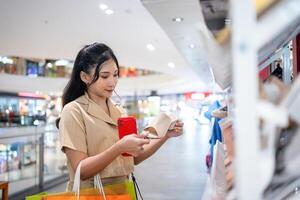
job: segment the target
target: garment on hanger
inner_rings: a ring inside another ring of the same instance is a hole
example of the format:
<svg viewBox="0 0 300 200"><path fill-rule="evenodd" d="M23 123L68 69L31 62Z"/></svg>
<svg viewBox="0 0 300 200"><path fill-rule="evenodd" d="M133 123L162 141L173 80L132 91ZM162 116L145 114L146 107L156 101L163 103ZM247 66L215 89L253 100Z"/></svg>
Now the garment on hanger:
<svg viewBox="0 0 300 200"><path fill-rule="evenodd" d="M222 119L218 118L214 118L212 115L212 112L217 109L221 107L221 105L219 101L214 101L212 105L209 107L208 111L204 113L205 117L209 119L211 122L213 119L213 123L211 136L209 141L210 145L210 150L211 160L213 163L214 147L214 146L218 140L219 141L222 142L222 138L221 129L218 122Z"/></svg>

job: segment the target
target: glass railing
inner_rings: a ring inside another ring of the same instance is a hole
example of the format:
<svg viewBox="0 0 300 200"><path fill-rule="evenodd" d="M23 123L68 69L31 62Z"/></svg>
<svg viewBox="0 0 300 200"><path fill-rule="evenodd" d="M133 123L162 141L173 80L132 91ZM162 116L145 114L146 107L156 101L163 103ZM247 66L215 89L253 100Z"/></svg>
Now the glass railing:
<svg viewBox="0 0 300 200"><path fill-rule="evenodd" d="M30 127L8 128L0 128L0 181L9 181L9 196L13 195L34 187L42 188L45 183L62 176L66 176L67 172L65 162L65 156L61 151L58 142L58 132L54 125L49 125L41 127Z"/></svg>
<svg viewBox="0 0 300 200"><path fill-rule="evenodd" d="M68 174L67 168L66 165L66 161L65 154L61 151L58 136L58 132L57 128L53 125L49 126L47 126L44 135L44 181L47 181L60 176Z"/></svg>

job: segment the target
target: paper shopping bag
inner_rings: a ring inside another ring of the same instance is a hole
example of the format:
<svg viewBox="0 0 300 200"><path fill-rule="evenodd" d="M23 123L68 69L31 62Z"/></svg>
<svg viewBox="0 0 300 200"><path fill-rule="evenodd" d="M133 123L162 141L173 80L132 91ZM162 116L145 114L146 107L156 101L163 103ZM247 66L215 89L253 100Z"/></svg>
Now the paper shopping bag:
<svg viewBox="0 0 300 200"><path fill-rule="evenodd" d="M129 194L106 194L103 187L100 175L98 173L94 178L94 184L95 188L81 189L80 188L80 174L81 166L82 162L80 162L77 167L76 171L75 172L74 184L73 185L72 192L67 192L59 193L48 195L43 199L48 200L131 200L131 198Z"/></svg>
<svg viewBox="0 0 300 200"><path fill-rule="evenodd" d="M44 198L47 194L47 192L43 192L38 194L37 194L25 197L25 200L43 200L43 196Z"/></svg>
<svg viewBox="0 0 300 200"><path fill-rule="evenodd" d="M90 188L92 189L84 189L80 191L80 193L79 197L73 192L67 192L52 194L43 197L43 200L131 200L131 198L129 194L111 195L109 195L105 194L105 199L102 195L99 191L99 190L95 188Z"/></svg>
<svg viewBox="0 0 300 200"><path fill-rule="evenodd" d="M131 198L131 200L136 200L136 196L135 189L133 181L129 180L122 182L113 184L105 185L104 188L105 194L109 195L124 194L129 194L129 195Z"/></svg>

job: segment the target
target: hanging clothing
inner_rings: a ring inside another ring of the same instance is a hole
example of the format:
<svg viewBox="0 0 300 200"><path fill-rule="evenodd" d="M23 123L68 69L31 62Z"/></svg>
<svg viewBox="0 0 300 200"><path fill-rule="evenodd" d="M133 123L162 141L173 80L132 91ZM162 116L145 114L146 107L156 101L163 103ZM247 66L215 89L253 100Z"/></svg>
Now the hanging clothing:
<svg viewBox="0 0 300 200"><path fill-rule="evenodd" d="M213 117L212 114L213 111L221 107L221 105L219 101L214 101L209 107L208 109L204 114L205 117L211 121Z"/></svg>
<svg viewBox="0 0 300 200"><path fill-rule="evenodd" d="M212 112L217 109L221 107L221 105L219 101L214 101L210 107L209 107L208 111L204 113L205 117L211 121L213 120L213 123L211 136L209 141L210 145L210 148L211 162L213 162L214 148L214 146L218 140L219 141L222 142L222 134L221 129L219 125L220 118L216 118L212 117Z"/></svg>

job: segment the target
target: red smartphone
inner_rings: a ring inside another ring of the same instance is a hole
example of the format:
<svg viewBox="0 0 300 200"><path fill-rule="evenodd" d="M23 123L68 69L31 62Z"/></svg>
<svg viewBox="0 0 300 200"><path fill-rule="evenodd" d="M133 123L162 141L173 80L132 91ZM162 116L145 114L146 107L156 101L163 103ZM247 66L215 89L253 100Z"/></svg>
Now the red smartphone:
<svg viewBox="0 0 300 200"><path fill-rule="evenodd" d="M127 135L132 134L137 134L137 130L136 119L133 117L130 116L126 117L120 117L118 120L118 127L119 137L120 139ZM131 155L127 153L124 153L121 155L126 156L131 156Z"/></svg>

